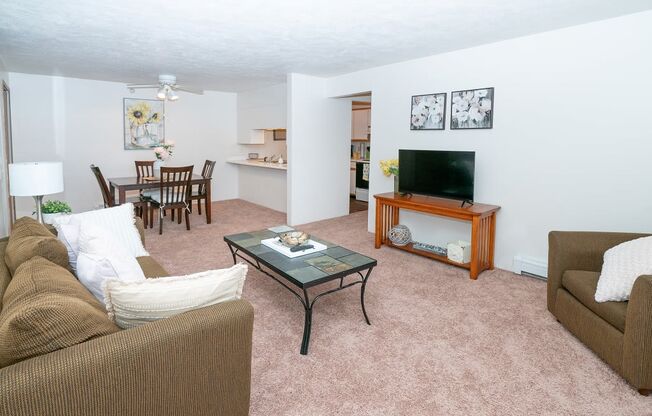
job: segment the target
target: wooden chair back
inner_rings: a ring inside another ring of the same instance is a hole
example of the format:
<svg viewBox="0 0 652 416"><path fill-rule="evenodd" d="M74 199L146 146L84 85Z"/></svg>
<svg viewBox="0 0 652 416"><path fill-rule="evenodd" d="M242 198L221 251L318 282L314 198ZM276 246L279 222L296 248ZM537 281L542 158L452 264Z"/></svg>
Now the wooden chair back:
<svg viewBox="0 0 652 416"><path fill-rule="evenodd" d="M154 161L135 161L136 172L138 178L145 177L154 177Z"/></svg>
<svg viewBox="0 0 652 416"><path fill-rule="evenodd" d="M98 184L99 184L104 203L104 208L113 207L115 203L111 196L109 189L101 171L100 168L92 164L90 167L97 180Z"/></svg>
<svg viewBox="0 0 652 416"><path fill-rule="evenodd" d="M190 194L192 173L194 166L175 167L161 167L160 176L160 206L181 205L188 206L188 198Z"/></svg>
<svg viewBox="0 0 652 416"><path fill-rule="evenodd" d="M204 166L202 170L202 177L207 178L212 178L213 171L216 163L215 161L206 160ZM201 195L205 195L206 193L206 184L203 183L198 186L198 194Z"/></svg>

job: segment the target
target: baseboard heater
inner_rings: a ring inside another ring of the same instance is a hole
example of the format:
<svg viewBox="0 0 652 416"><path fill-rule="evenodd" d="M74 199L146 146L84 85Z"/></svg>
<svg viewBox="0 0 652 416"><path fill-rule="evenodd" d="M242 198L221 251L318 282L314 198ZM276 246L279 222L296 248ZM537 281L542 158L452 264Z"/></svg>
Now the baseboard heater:
<svg viewBox="0 0 652 416"><path fill-rule="evenodd" d="M547 262L535 258L524 256L515 256L513 262L514 266L513 271L524 276L535 278L543 280L547 280Z"/></svg>

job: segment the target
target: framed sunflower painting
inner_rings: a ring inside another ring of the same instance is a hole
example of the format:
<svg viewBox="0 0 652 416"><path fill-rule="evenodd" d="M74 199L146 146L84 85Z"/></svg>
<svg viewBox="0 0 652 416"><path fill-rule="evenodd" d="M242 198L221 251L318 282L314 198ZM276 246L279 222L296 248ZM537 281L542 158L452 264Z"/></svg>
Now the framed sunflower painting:
<svg viewBox="0 0 652 416"><path fill-rule="evenodd" d="M142 99L124 98L123 102L124 120L124 150L137 150L148 149L160 146L164 141L164 101Z"/></svg>

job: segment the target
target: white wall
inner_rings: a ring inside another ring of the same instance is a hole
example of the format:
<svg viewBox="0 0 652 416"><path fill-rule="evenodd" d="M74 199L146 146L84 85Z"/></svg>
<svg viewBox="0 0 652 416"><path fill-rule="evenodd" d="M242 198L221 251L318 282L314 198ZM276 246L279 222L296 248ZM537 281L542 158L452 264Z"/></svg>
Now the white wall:
<svg viewBox="0 0 652 416"><path fill-rule="evenodd" d="M283 83L259 89L243 92L237 94L238 137L248 138L251 129L261 129L286 128L287 122L287 85ZM242 145L242 153L256 152L261 157L281 154L286 159L287 151L286 141L275 141L269 137L263 145Z"/></svg>
<svg viewBox="0 0 652 416"><path fill-rule="evenodd" d="M288 190L288 223L294 225L348 214L349 196L350 149L351 117L351 104L349 100L326 98L326 79L298 74L288 74L288 81Z"/></svg>
<svg viewBox="0 0 652 416"><path fill-rule="evenodd" d="M141 90L132 95L122 83L107 82L15 73L9 73L11 81L14 155L16 161L59 160L64 162L65 192L61 195L53 195L49 198L62 198L70 203L74 211L79 212L97 207L102 201L98 185L89 168L90 163L99 165L106 178L135 175L134 160L153 160L153 152L148 150L129 151L123 150L123 97L147 98L154 97L154 90ZM201 172L205 159L217 160L213 176L213 200L237 198L238 169L226 162L227 157L239 150L235 142L236 130L236 94L207 91L203 96L181 93L178 102L166 103L166 137L176 141L175 155L168 165L194 164L196 172ZM18 198L17 214L29 214L34 204L27 198Z"/></svg>
<svg viewBox="0 0 652 416"><path fill-rule="evenodd" d="M379 160L397 157L398 148L461 150L474 150L476 154L475 201L502 205L497 222L496 263L498 267L511 268L513 256L520 254L547 259L547 235L550 230L587 230L652 231L652 175L649 170L652 151L652 125L649 121L649 97L652 90L652 57L647 53L652 35L652 11L618 18L353 73L330 79L326 96L340 96L361 91L373 91L372 139L370 194L392 191L392 180L383 176L378 166ZM409 102L412 95L439 92L451 91L495 86L494 129L475 131L450 131L448 122L445 131L410 131L408 123L410 112ZM454 234L465 230L464 225L413 218L406 218L421 239L446 240L446 230ZM369 214L369 230L373 231L375 203L371 198Z"/></svg>

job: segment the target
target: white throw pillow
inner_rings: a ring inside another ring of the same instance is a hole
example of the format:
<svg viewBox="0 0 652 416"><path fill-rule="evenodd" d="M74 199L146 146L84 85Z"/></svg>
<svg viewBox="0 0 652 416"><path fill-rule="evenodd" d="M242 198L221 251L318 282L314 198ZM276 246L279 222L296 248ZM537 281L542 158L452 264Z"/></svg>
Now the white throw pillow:
<svg viewBox="0 0 652 416"><path fill-rule="evenodd" d="M54 225L59 233L63 225L79 225L83 222L91 223L110 230L112 237L134 257L149 256L142 243L138 230L135 225L134 209L133 204L129 203L118 206L58 217L54 221ZM72 241L70 246L74 249L75 245Z"/></svg>
<svg viewBox="0 0 652 416"><path fill-rule="evenodd" d="M652 236L640 238L622 243L606 251L604 255L604 260L595 295L596 302L617 301L625 301L629 299L635 280L641 275L652 274Z"/></svg>
<svg viewBox="0 0 652 416"><path fill-rule="evenodd" d="M245 281L247 270L247 265L240 263L228 269L213 270L182 276L151 278L136 282L125 282L113 280L108 280L104 285L104 300L109 316L120 328L129 328L196 309L231 300L240 299Z"/></svg>
<svg viewBox="0 0 652 416"><path fill-rule="evenodd" d="M104 301L103 286L104 282L109 279L124 281L141 281L146 278L136 258L126 251L120 245L112 236L110 231L91 223L83 222L79 229L79 251L77 259L77 276L81 283L96 297L102 302Z"/></svg>
<svg viewBox="0 0 652 416"><path fill-rule="evenodd" d="M68 252L69 263L74 273L77 274L77 261L79 250L79 224L67 223L69 224L57 224L56 226L58 239L65 245Z"/></svg>

